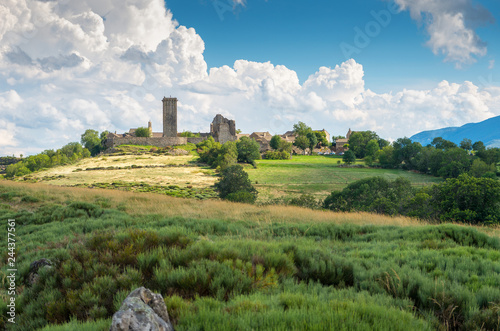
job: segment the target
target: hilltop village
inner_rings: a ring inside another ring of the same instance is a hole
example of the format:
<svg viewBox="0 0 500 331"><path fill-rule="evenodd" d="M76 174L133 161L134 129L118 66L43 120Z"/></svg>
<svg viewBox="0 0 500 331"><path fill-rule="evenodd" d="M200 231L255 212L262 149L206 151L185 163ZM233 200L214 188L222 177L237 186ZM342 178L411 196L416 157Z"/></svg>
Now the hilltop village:
<svg viewBox="0 0 500 331"><path fill-rule="evenodd" d="M210 125L210 131L205 133L201 132L193 134L193 137L185 137L177 129L177 98L168 97L164 97L162 101L163 103L163 132L153 132L151 120L148 123L149 137L140 137L136 135L136 128L132 128L125 134L109 133L104 144L106 148L112 148L121 145L147 145L159 147L165 147L190 143L197 144L205 140L209 137L213 137L216 142L224 143L228 141L236 141L243 137L248 137L258 142L260 146L260 153L272 150L270 143L273 136L270 132L254 132L250 134L241 133L237 133L235 121L226 118L220 114L217 114ZM337 139L336 146L316 148L312 152L321 153L341 153L345 151L350 135L353 133L350 128L345 138ZM279 136L285 141L293 144L297 136L293 131L288 131ZM323 132L328 142L331 142L331 135L324 129L316 131ZM303 151L294 146L293 152L299 154Z"/></svg>

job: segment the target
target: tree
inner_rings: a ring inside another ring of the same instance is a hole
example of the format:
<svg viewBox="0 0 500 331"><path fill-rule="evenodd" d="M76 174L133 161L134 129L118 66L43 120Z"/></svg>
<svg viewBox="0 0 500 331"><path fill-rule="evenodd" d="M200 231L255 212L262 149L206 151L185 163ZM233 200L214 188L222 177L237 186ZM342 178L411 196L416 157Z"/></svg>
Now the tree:
<svg viewBox="0 0 500 331"><path fill-rule="evenodd" d="M90 151L92 156L97 155L101 150L101 139L100 139L98 131L90 129L87 129L81 136L81 142L84 146L86 148Z"/></svg>
<svg viewBox="0 0 500 331"><path fill-rule="evenodd" d="M243 169L242 165L232 165L221 172L221 179L214 185L219 193L220 198L225 199L231 194L236 194L239 192L245 192L250 193L254 197L253 202L256 198L258 193L251 183L247 173Z"/></svg>
<svg viewBox="0 0 500 331"><path fill-rule="evenodd" d="M496 165L490 164L490 165L483 161L479 159L475 159L472 164L469 171L469 175L473 177L479 178L483 176L487 173L490 172L495 173L496 169Z"/></svg>
<svg viewBox="0 0 500 331"><path fill-rule="evenodd" d="M293 129L294 133L298 136L307 136L308 133L312 132L312 129L303 122L301 122L299 121L298 123L293 125Z"/></svg>
<svg viewBox="0 0 500 331"><path fill-rule="evenodd" d="M316 146L318 142L316 134L313 132L311 132L306 135L306 136L309 141L309 146L311 154L312 154L313 151L315 146Z"/></svg>
<svg viewBox="0 0 500 331"><path fill-rule="evenodd" d="M328 147L330 144L328 141L326 137L326 133L323 131L313 131L316 136L317 140L317 144L324 147Z"/></svg>
<svg viewBox="0 0 500 331"><path fill-rule="evenodd" d="M291 153L292 153L293 148L293 144L284 140L282 140L280 144L279 150L282 152Z"/></svg>
<svg viewBox="0 0 500 331"><path fill-rule="evenodd" d="M238 161L253 164L255 160L261 159L260 152L260 147L259 143L252 138L246 137L245 136L236 142L236 144L238 155Z"/></svg>
<svg viewBox="0 0 500 331"><path fill-rule="evenodd" d="M211 166L215 168L219 171L221 171L237 163L238 156L238 152L235 141L228 141L222 145L220 149L217 150L217 156L215 160Z"/></svg>
<svg viewBox="0 0 500 331"><path fill-rule="evenodd" d="M487 148L489 149L484 149L477 152L476 155L478 157L483 161L488 164L492 164L495 165L500 162L500 148Z"/></svg>
<svg viewBox="0 0 500 331"><path fill-rule="evenodd" d="M404 137L406 138L400 138L396 140L393 144L394 150L394 161L396 166L398 166L402 163L404 163L404 168L413 169L415 166L413 161L416 156L423 148L420 143L416 142L412 142L410 138Z"/></svg>
<svg viewBox="0 0 500 331"><path fill-rule="evenodd" d="M282 140L283 140L280 135L275 135L271 138L270 143L270 147L276 150L280 149Z"/></svg>
<svg viewBox="0 0 500 331"><path fill-rule="evenodd" d="M144 127L140 127L135 130L135 136L138 137L151 137L151 130L150 132L149 128Z"/></svg>
<svg viewBox="0 0 500 331"><path fill-rule="evenodd" d="M460 148L456 147L445 151L444 152L441 164L438 173L440 177L447 178L456 178L460 175L464 173L469 171L472 161L467 152Z"/></svg>
<svg viewBox="0 0 500 331"><path fill-rule="evenodd" d="M440 218L444 221L457 221L475 224L480 223L498 223L500 220L500 183L496 180L488 178L475 178L463 173L457 178L451 178L435 186L434 198L440 211Z"/></svg>
<svg viewBox="0 0 500 331"><path fill-rule="evenodd" d="M379 144L377 140L374 139L369 141L366 147L365 156L369 156L373 158L375 157L380 148L379 149Z"/></svg>
<svg viewBox="0 0 500 331"><path fill-rule="evenodd" d="M456 148L457 146L456 144L450 141L446 140L441 137L435 137L431 143L432 146L435 146L436 149L447 150L452 148Z"/></svg>
<svg viewBox="0 0 500 331"><path fill-rule="evenodd" d="M305 154L305 150L308 148L310 143L308 138L305 136L299 135L295 140L294 145L303 150L303 154Z"/></svg>
<svg viewBox="0 0 500 331"><path fill-rule="evenodd" d="M366 147L370 140L375 140L378 142L380 138L375 132L369 131L357 131L352 133L349 139L349 149L353 151L357 158L364 158L366 154Z"/></svg>
<svg viewBox="0 0 500 331"><path fill-rule="evenodd" d="M472 145L472 149L477 152L480 151L482 151L486 149L485 145L484 144L482 141L478 141L476 142Z"/></svg>
<svg viewBox="0 0 500 331"><path fill-rule="evenodd" d="M469 139L465 138L461 141L460 146L460 148L464 149L464 150L468 151L472 150L472 141Z"/></svg>
<svg viewBox="0 0 500 331"><path fill-rule="evenodd" d="M325 199L324 204L325 208L337 211L353 211L351 210L374 212L393 215L404 213L405 207L410 200L414 197L415 192L409 180L403 178L399 178L392 182L380 177L369 177L350 184L340 192L333 192L330 196Z"/></svg>
<svg viewBox="0 0 500 331"><path fill-rule="evenodd" d="M343 156L343 162L349 165L355 163L356 159L355 153L353 151L349 150L345 152Z"/></svg>

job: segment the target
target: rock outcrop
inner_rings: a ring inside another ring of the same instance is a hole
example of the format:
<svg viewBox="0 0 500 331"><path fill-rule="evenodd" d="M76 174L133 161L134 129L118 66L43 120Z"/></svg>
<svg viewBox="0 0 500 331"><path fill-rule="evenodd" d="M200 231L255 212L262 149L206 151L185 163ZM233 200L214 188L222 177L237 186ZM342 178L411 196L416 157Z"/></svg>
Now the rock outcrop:
<svg viewBox="0 0 500 331"><path fill-rule="evenodd" d="M167 308L161 295L152 292L144 287L140 287L131 292L124 301L119 311L114 314L110 331L174 331L168 315Z"/></svg>
<svg viewBox="0 0 500 331"><path fill-rule="evenodd" d="M38 276L39 270L40 270L44 268L52 268L52 263L49 259L43 258L42 259L35 261L30 264L30 267L28 277L28 282L29 286L31 286L35 284L39 279L39 274Z"/></svg>

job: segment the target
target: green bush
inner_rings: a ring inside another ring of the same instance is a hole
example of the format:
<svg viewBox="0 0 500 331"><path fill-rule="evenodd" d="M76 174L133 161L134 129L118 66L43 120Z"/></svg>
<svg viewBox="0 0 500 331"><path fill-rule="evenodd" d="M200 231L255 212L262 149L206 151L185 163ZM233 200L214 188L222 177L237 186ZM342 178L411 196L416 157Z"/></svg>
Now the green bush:
<svg viewBox="0 0 500 331"><path fill-rule="evenodd" d="M233 193L229 193L225 198L225 200L231 201L233 202L248 203L252 204L255 203L256 197L256 195L250 192L244 191L238 191Z"/></svg>
<svg viewBox="0 0 500 331"><path fill-rule="evenodd" d="M255 196L257 196L257 192L249 180L248 175L243 169L242 165L233 165L223 170L221 174L221 178L215 185L220 197L224 200L229 194L239 192L240 196L242 192L246 192ZM231 196L235 198L235 195Z"/></svg>
<svg viewBox="0 0 500 331"><path fill-rule="evenodd" d="M265 159L276 160L287 160L291 158L290 153L289 153L285 151L267 151L266 153L265 151L264 157Z"/></svg>

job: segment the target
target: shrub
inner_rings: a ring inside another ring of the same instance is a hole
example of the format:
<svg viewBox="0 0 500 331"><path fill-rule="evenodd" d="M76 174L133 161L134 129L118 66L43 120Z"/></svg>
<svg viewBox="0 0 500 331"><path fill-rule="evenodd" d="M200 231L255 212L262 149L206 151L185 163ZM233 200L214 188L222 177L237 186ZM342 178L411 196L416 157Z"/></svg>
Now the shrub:
<svg viewBox="0 0 500 331"><path fill-rule="evenodd" d="M140 127L135 130L135 136L138 137L151 137L151 130L150 132L149 128L144 127Z"/></svg>
<svg viewBox="0 0 500 331"><path fill-rule="evenodd" d="M290 153L289 153L285 151L267 151L266 153L265 151L264 157L265 159L276 160L285 160L290 159Z"/></svg>
<svg viewBox="0 0 500 331"><path fill-rule="evenodd" d="M354 152L350 150L349 150L345 152L343 156L343 162L349 165L355 163L356 159L356 156Z"/></svg>
<svg viewBox="0 0 500 331"><path fill-rule="evenodd" d="M228 194L225 198L226 200L234 202L248 203L252 204L254 203L256 199L256 195L250 192L244 191L239 191L237 192Z"/></svg>
<svg viewBox="0 0 500 331"><path fill-rule="evenodd" d="M222 171L221 178L219 182L215 185L220 197L224 199L231 193L243 192L247 192L257 197L257 191L252 185L248 177L248 175L243 169L242 165L234 165L229 167Z"/></svg>

